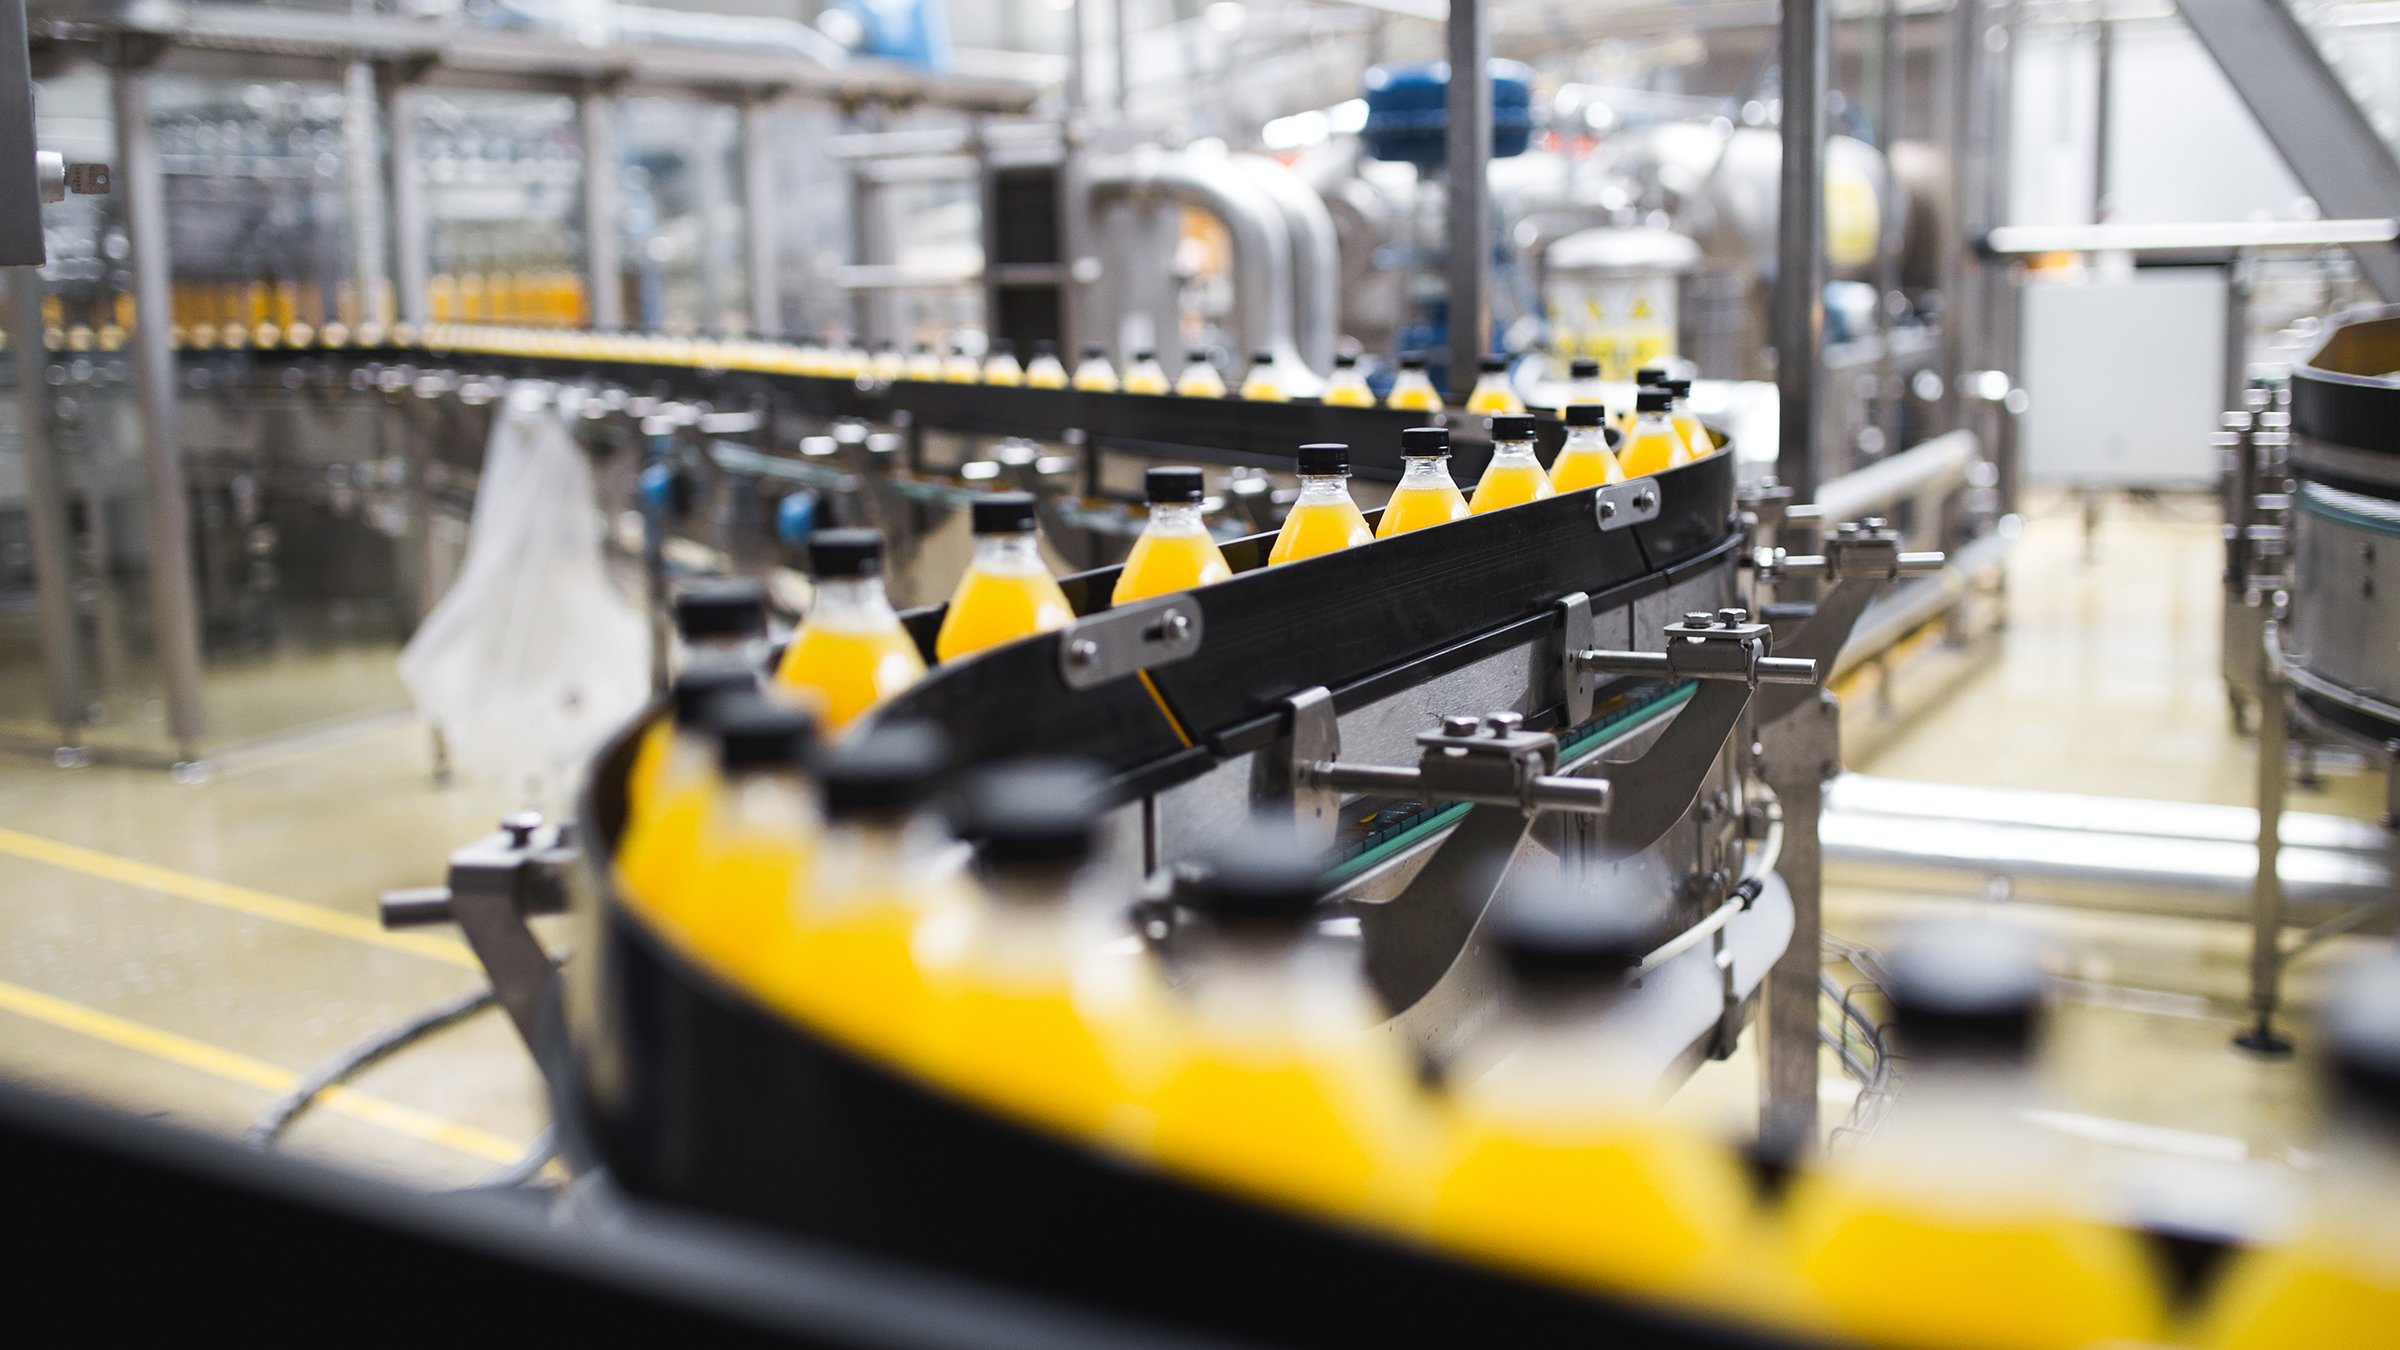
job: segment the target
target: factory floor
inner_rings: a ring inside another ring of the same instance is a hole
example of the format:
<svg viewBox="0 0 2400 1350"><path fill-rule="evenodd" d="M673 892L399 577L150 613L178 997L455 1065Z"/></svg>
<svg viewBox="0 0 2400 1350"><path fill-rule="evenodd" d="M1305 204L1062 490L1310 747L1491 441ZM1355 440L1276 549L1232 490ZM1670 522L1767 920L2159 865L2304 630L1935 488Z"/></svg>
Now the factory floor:
<svg viewBox="0 0 2400 1350"><path fill-rule="evenodd" d="M353 711L316 732L255 743L193 787L152 768L105 764L63 771L35 754L0 754L0 1073L212 1131L239 1132L316 1062L481 980L466 949L445 932L386 934L373 918L379 890L436 881L445 854L512 804L490 790L436 783L430 738L408 718ZM1884 706L1925 705L1854 767L1893 777L2237 804L2250 800L2251 749L2229 729L2218 670L2218 529L2205 499L2109 500L2088 549L2079 507L2039 503L2011 563L2009 618L1994 659L1936 696L1860 679L1845 702L1852 730L1872 727ZM2217 1162L2283 1159L2305 1143L2312 1115L2303 1064L2237 1052L2246 934L2236 926L2022 906L2015 908L2075 955L2052 1050L2058 1125L2105 1153L2129 1150ZM294 1129L288 1147L435 1186L467 1183L515 1157L545 1124L537 1083L506 1021L486 1012L370 1070ZM344 707L375 708L373 668L389 669L390 647L355 646L338 656L248 662L212 675L212 695L244 708L315 700L328 677L352 682ZM1970 903L1833 885L1826 898L1829 931L1873 946L1910 915ZM1702 1067L1675 1109L1730 1126L1755 1115L1754 1064L1747 1046L1732 1062ZM2329 774L2324 791L2296 793L2293 809L2377 815L2381 785ZM1840 1123L1853 1088L1826 1056L1826 1125ZM2314 957L2295 978L2295 999L2306 1008Z"/></svg>

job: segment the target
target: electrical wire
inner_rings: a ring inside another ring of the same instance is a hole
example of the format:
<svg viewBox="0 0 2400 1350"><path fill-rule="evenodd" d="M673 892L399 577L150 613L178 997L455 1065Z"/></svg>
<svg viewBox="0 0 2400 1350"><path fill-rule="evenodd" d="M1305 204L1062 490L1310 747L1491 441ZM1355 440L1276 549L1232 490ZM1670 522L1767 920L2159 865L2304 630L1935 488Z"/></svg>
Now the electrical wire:
<svg viewBox="0 0 2400 1350"><path fill-rule="evenodd" d="M436 1004L403 1023L367 1037L315 1067L259 1117L245 1134L246 1143L270 1150L298 1119L319 1101L325 1093L414 1042L472 1016L495 1003L495 993L488 984L472 988Z"/></svg>

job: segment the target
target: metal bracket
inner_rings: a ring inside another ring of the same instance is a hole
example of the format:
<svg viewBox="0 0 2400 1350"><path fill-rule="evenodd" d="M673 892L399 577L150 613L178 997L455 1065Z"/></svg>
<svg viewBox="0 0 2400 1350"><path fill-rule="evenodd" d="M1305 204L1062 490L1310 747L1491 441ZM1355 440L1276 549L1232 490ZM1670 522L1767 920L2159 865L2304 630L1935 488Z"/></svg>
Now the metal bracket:
<svg viewBox="0 0 2400 1350"><path fill-rule="evenodd" d="M1467 802L1514 807L1526 816L1545 808L1599 814L1608 810L1609 786L1605 781L1556 775L1560 746L1554 734L1523 731L1520 713L1444 717L1440 730L1418 735L1419 765L1410 767L1348 763L1304 753L1304 746L1338 753L1338 730L1329 739L1320 724L1330 717L1330 700L1294 701L1293 778L1296 803L1306 794L1302 822L1305 827L1326 793L1367 792L1435 802ZM1304 734L1299 728L1314 723L1320 726ZM1302 699L1323 693L1312 689Z"/></svg>
<svg viewBox="0 0 2400 1350"><path fill-rule="evenodd" d="M1819 599L1810 618L1787 643L1787 649L1826 667L1827 673L1868 604L1884 585L1903 576L1939 572L1947 561L1941 552L1903 552L1899 535L1883 517L1845 523L1825 538L1821 555L1792 556L1779 549L1762 550L1755 562L1761 580L1813 577L1834 583ZM1810 698L1803 690L1769 690L1758 699L1758 721L1763 725L1782 719Z"/></svg>
<svg viewBox="0 0 2400 1350"><path fill-rule="evenodd" d="M1597 675L1581 663L1582 654L1593 649L1596 642L1596 628L1588 592L1574 592L1555 604L1560 617L1561 663L1560 672L1566 727L1580 726L1591 718L1596 700Z"/></svg>
<svg viewBox="0 0 2400 1350"><path fill-rule="evenodd" d="M1604 533L1656 519L1660 513L1662 499L1655 478L1641 477L1618 483L1601 486L1595 494L1595 515L1598 528Z"/></svg>
<svg viewBox="0 0 2400 1350"><path fill-rule="evenodd" d="M577 857L571 823L546 828L538 812L519 812L503 818L498 831L461 847L450 856L447 886L390 891L381 896L381 919L386 928L399 929L455 922L489 976L495 995L528 1047L535 1047L542 1004L555 973L551 960L526 923L531 916L564 913L569 905L564 873Z"/></svg>
<svg viewBox="0 0 2400 1350"><path fill-rule="evenodd" d="M1305 690L1287 700L1291 718L1289 774L1283 786L1293 799L1295 823L1302 837L1329 849L1334 844L1339 826L1341 790L1308 769L1337 760L1340 753L1339 722L1330 691L1321 686Z"/></svg>
<svg viewBox="0 0 2400 1350"><path fill-rule="evenodd" d="M1060 676L1072 690L1087 689L1141 671L1179 662L1197 653L1203 637L1202 610L1190 595L1171 595L1113 608L1070 623L1059 633Z"/></svg>

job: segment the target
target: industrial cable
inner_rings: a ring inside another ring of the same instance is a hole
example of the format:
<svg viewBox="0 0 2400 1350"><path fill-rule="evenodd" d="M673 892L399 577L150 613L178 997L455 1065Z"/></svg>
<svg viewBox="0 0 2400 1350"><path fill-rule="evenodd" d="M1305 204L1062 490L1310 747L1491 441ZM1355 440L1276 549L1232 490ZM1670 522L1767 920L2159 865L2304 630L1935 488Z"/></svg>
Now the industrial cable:
<svg viewBox="0 0 2400 1350"><path fill-rule="evenodd" d="M496 996L489 984L466 990L431 1007L398 1026L371 1035L316 1066L260 1116L245 1134L245 1141L263 1149L272 1148L293 1123L329 1091L401 1049L433 1033L457 1023L493 1004Z"/></svg>

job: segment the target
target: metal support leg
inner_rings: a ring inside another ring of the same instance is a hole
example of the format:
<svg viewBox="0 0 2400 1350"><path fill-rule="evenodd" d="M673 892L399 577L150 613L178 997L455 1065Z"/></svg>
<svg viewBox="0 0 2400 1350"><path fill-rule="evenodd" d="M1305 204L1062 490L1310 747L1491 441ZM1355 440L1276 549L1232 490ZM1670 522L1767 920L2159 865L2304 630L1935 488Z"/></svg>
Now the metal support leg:
<svg viewBox="0 0 2400 1350"><path fill-rule="evenodd" d="M1779 403L1778 479L1801 497L1812 496L1821 476L1817 460L1818 380L1823 334L1823 269L1824 235L1822 155L1827 135L1824 108L1828 76L1830 5L1827 0L1785 0L1781 29L1782 131L1777 265L1772 316Z"/></svg>
<svg viewBox="0 0 2400 1350"><path fill-rule="evenodd" d="M379 330L388 321L383 299L389 287L387 268L388 249L385 233L387 175L382 166L379 130L381 109L373 67L365 61L353 61L345 72L344 128L352 234L353 312L340 316L345 323L363 327L372 324Z"/></svg>
<svg viewBox="0 0 2400 1350"><path fill-rule="evenodd" d="M407 86L388 70L381 81L382 119L387 139L387 197L392 220L395 305L383 313L372 305L365 311L370 322L422 324L429 320L429 255L423 194L420 185L416 130Z"/></svg>
<svg viewBox="0 0 2400 1350"><path fill-rule="evenodd" d="M620 260L617 107L613 93L601 88L590 88L579 95L579 113L584 156L583 215L588 306L592 328L615 331L625 326Z"/></svg>
<svg viewBox="0 0 2400 1350"><path fill-rule="evenodd" d="M62 750L79 744L86 702L80 678L79 637L74 608L72 546L61 475L52 434L41 313L43 283L37 269L15 268L8 284L12 303L9 320L18 386L18 411L45 695Z"/></svg>
<svg viewBox="0 0 2400 1350"><path fill-rule="evenodd" d="M1452 403L1464 402L1489 343L1490 316L1487 280L1491 250L1487 204L1487 172L1492 143L1493 108L1488 71L1491 47L1485 0L1452 0L1447 21L1447 45L1450 76L1446 96L1449 383Z"/></svg>
<svg viewBox="0 0 2400 1350"><path fill-rule="evenodd" d="M122 67L112 75L119 183L130 246L136 319L130 348L142 415L153 645L163 678L168 731L179 763L195 762L206 724L201 694L202 665L194 584L187 483L181 458L172 353L169 347L169 272L164 215L164 177L149 117L146 72Z"/></svg>
<svg viewBox="0 0 2400 1350"><path fill-rule="evenodd" d="M1824 783L1839 770L1839 703L1832 695L1820 692L1816 699L1761 730L1758 771L1781 804L1783 832L1778 870L1790 895L1795 923L1789 946L1769 972L1764 995L1760 1138L1770 1149L1799 1156L1814 1152L1818 1141L1819 1048L1818 1019L1822 923L1821 909L1822 859L1819 829Z"/></svg>
<svg viewBox="0 0 2400 1350"><path fill-rule="evenodd" d="M773 138L777 104L761 98L744 105L741 114L741 190L746 242L746 276L752 334L764 340L783 336L778 215L775 208Z"/></svg>
<svg viewBox="0 0 2400 1350"><path fill-rule="evenodd" d="M2251 1007L2255 1023L2234 1039L2237 1046L2263 1055L2280 1056L2292 1052L2292 1043L2274 1031L2273 1022L2280 1005L2284 895L2279 871L2280 820L2285 804L2288 717L2285 686L2276 648L2279 625L2271 619L2266 623L2260 689L2256 767L2258 806L2257 862L2252 894Z"/></svg>

